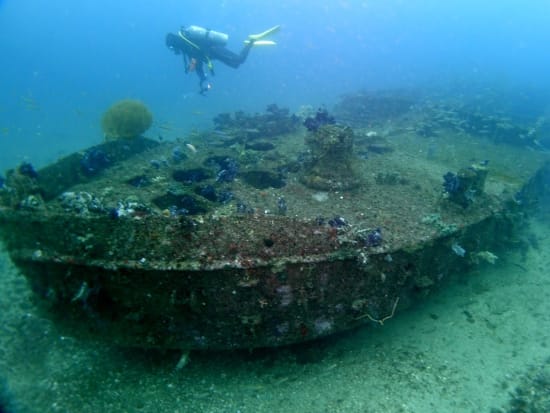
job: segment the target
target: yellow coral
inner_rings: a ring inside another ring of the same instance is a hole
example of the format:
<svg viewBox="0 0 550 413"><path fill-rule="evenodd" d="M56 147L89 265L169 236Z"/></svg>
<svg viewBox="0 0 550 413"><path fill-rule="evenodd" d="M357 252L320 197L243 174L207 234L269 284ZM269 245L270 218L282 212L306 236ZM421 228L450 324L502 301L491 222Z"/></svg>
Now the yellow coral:
<svg viewBox="0 0 550 413"><path fill-rule="evenodd" d="M126 99L118 102L111 106L103 115L101 125L106 138L107 139L133 138L140 135L150 128L152 123L152 114L142 102L137 100Z"/></svg>

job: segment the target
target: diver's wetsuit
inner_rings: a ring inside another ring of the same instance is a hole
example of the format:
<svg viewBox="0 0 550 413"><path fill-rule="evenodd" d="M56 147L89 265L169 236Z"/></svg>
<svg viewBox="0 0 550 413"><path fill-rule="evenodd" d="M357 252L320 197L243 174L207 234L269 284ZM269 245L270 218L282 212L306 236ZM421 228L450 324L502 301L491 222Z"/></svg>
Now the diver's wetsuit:
<svg viewBox="0 0 550 413"><path fill-rule="evenodd" d="M166 36L166 45L176 54L182 54L184 59L186 74L190 71L195 70L199 78L200 92L202 95L210 88L205 84L207 77L204 68L205 63L213 74L215 74L211 65L211 60L218 60L233 68L238 68L246 59L254 42L248 42L238 55L223 46L212 44L206 41L200 42L195 41L191 44L178 35L169 32ZM192 67L193 63L194 58L194 67Z"/></svg>

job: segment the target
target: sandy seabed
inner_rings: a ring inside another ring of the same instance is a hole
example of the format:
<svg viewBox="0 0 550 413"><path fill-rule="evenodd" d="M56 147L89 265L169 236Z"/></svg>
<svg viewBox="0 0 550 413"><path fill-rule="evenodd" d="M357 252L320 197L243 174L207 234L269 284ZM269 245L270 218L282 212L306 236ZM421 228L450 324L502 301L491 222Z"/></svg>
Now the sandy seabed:
<svg viewBox="0 0 550 413"><path fill-rule="evenodd" d="M511 398L529 370L550 368L550 219L534 219L530 226L531 248L523 254L517 251L501 257L495 265L486 265L466 274L459 274L439 291L380 326L374 324L334 337L300 346L250 352L191 353L188 365L179 370L175 368L181 354L175 351L148 351L115 347L102 342L81 341L62 332L35 308L25 280L12 265L4 250L0 254L0 398L14 412L193 412L230 413L293 412L302 413L381 412L474 412L509 411Z"/></svg>

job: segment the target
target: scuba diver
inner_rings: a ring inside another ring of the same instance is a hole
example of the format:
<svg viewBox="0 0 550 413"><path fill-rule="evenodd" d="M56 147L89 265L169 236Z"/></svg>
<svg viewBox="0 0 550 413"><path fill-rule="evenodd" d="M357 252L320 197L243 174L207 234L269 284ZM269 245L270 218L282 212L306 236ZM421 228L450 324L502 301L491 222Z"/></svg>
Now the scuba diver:
<svg viewBox="0 0 550 413"><path fill-rule="evenodd" d="M204 65L212 76L214 73L213 60L218 60L233 68L238 68L247 59L250 49L255 45L272 45L277 44L273 41L269 40L262 40L267 36L276 32L280 29L280 26L275 26L261 33L251 35L244 41L245 45L239 54L236 53L226 48L228 38L227 34L215 31L198 26L193 25L181 28L177 35L172 33L168 33L165 40L167 47L176 54L182 54L185 67L185 73L196 71L199 79L200 94L204 95L211 88Z"/></svg>

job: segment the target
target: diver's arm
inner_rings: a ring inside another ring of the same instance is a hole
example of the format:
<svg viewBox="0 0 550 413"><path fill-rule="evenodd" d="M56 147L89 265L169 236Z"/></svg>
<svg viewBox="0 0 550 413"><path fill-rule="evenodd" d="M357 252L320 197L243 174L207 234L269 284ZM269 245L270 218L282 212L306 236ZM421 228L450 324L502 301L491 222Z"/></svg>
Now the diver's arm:
<svg viewBox="0 0 550 413"><path fill-rule="evenodd" d="M184 68L186 75L188 72L189 64L187 55L184 53L183 54Z"/></svg>

